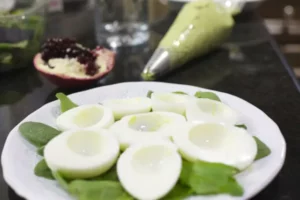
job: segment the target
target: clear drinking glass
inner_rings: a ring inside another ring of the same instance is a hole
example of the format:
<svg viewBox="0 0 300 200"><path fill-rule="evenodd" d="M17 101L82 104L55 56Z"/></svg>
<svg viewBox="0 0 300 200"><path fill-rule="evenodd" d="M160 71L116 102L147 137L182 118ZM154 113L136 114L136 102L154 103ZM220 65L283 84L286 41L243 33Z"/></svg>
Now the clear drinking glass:
<svg viewBox="0 0 300 200"><path fill-rule="evenodd" d="M148 41L149 37L148 14L148 0L97 0L95 16L96 37L98 43L103 45L107 45L113 48L124 46L136 46L144 43Z"/></svg>
<svg viewBox="0 0 300 200"><path fill-rule="evenodd" d="M14 5L10 11L4 11L0 13L0 72L4 72L23 67L31 66L32 61L33 57L38 51L40 47L40 43L42 39L44 34L45 22L45 12L48 4L48 0L16 0Z"/></svg>

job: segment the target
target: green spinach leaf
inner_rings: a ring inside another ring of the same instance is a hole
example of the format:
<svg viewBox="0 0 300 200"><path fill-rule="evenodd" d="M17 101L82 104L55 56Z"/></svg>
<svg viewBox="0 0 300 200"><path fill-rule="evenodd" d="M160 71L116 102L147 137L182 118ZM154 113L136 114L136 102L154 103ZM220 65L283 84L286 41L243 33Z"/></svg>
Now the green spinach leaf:
<svg viewBox="0 0 300 200"><path fill-rule="evenodd" d="M149 90L147 94L147 97L150 98L151 98L151 96L153 92L154 91Z"/></svg>
<svg viewBox="0 0 300 200"><path fill-rule="evenodd" d="M247 130L247 126L244 124L238 124L234 126L241 128L242 128Z"/></svg>
<svg viewBox="0 0 300 200"><path fill-rule="evenodd" d="M109 200L107 199L116 200L134 200L131 196L126 193L119 182L111 181L97 181L77 180L73 180L69 185L69 192L75 196L80 200Z"/></svg>
<svg viewBox="0 0 300 200"><path fill-rule="evenodd" d="M42 123L36 122L25 122L19 126L19 130L22 136L27 140L34 145L38 147L41 147L45 145L52 139L61 133L61 132L54 128L49 126Z"/></svg>
<svg viewBox="0 0 300 200"><path fill-rule="evenodd" d="M174 187L166 196L161 199L162 200L181 200L185 199L191 195L193 194L193 193L192 189L182 184L178 183L174 186Z"/></svg>
<svg viewBox="0 0 300 200"><path fill-rule="evenodd" d="M36 176L43 177L47 179L51 179L53 180L54 178L52 173L45 160L43 159L39 162L38 162L34 169L34 172Z"/></svg>
<svg viewBox="0 0 300 200"><path fill-rule="evenodd" d="M258 160L263 158L266 157L271 154L271 151L267 145L263 143L260 139L254 136L252 137L255 139L257 146L257 154L255 160Z"/></svg>
<svg viewBox="0 0 300 200"><path fill-rule="evenodd" d="M171 92L175 94L188 95L187 93L180 91L174 91L176 92Z"/></svg>
<svg viewBox="0 0 300 200"><path fill-rule="evenodd" d="M103 174L99 176L88 179L91 180L95 180L110 181L119 181L117 174L116 167L116 165L114 165L110 170Z"/></svg>
<svg viewBox="0 0 300 200"><path fill-rule="evenodd" d="M61 93L57 93L56 96L59 100L60 101L61 111L62 113L67 111L78 106L78 105L71 101L65 94Z"/></svg>
<svg viewBox="0 0 300 200"><path fill-rule="evenodd" d="M67 191L69 190L69 185L67 180L63 178L63 176L58 172L52 172L52 174L55 179L62 187L64 189Z"/></svg>
<svg viewBox="0 0 300 200"><path fill-rule="evenodd" d="M37 151L38 155L43 156L44 156L44 150L45 146L42 146L38 148Z"/></svg>
<svg viewBox="0 0 300 200"><path fill-rule="evenodd" d="M194 96L198 98L204 98L218 101L222 101L220 99L215 93L211 92L203 92L199 91L197 92L196 92Z"/></svg>
<svg viewBox="0 0 300 200"><path fill-rule="evenodd" d="M243 189L237 182L233 176L239 171L234 168L223 164L215 163L210 163L201 161L197 161L193 163L185 161L183 161L183 165L181 174L180 179L180 183L189 187L193 190L194 193L201 195L215 194L219 194L223 193L228 194L235 196L243 196Z"/></svg>

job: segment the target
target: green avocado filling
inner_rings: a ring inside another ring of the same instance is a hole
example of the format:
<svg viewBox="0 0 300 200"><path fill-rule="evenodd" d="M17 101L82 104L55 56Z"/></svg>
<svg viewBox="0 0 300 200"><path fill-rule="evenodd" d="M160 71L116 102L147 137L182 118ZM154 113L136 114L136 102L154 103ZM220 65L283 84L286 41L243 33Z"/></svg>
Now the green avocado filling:
<svg viewBox="0 0 300 200"><path fill-rule="evenodd" d="M236 180L234 176L240 172L233 167L219 163L213 163L201 161L191 162L183 160L182 168L179 180L172 190L166 196L161 199L166 200L182 200L192 195L228 194L234 196L242 196L244 192L240 184ZM134 200L123 188L120 183L117 175L116 166L114 166L108 171L102 175L87 179L80 179L70 180L63 177L59 171L51 171L44 158L35 166L34 171L35 175L41 177L48 179L56 180L62 187L77 199L82 200L105 200L109 199L126 200ZM20 125L19 130L23 137L38 148L37 152L42 156L45 145L61 132L47 125L36 122L26 122ZM256 142L258 151L255 160L261 159L267 156L271 153L270 149L260 140L256 137L254 137ZM77 106L65 95L61 93L57 95L61 104L62 112ZM209 95L207 97L211 97L215 100L217 95ZM248 128L244 125L236 125L237 127L244 128ZM185 94L187 93L179 92L179 94Z"/></svg>
<svg viewBox="0 0 300 200"><path fill-rule="evenodd" d="M142 80L149 81L155 80L155 74L153 73L149 73L151 72L145 73L143 72L141 75L141 77L144 79Z"/></svg>

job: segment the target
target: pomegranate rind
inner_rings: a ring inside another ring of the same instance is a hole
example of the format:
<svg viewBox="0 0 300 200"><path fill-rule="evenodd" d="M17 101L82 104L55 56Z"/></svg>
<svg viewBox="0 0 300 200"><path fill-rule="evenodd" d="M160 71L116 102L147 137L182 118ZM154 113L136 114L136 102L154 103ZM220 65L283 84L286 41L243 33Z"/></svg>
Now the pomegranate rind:
<svg viewBox="0 0 300 200"><path fill-rule="evenodd" d="M68 88L78 87L82 87L94 84L99 80L104 77L114 68L115 62L115 52L102 48L102 49L97 51L97 52L101 58L101 56L108 58L105 62L106 69L104 71L100 70L100 72L90 77L74 77L64 74L49 73L49 72L44 70L41 66L41 63L44 63L43 59L42 61L41 53L36 54L33 61L34 65L35 68L45 77L51 82L56 85L61 87Z"/></svg>

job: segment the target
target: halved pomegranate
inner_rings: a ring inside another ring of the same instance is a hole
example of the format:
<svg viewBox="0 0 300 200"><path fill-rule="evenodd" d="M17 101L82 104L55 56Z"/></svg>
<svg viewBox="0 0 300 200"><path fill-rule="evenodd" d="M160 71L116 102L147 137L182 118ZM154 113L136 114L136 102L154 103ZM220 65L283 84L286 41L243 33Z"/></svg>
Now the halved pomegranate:
<svg viewBox="0 0 300 200"><path fill-rule="evenodd" d="M107 49L99 47L93 50L84 47L76 42L75 40L66 38L65 39L53 38L52 39L48 39L42 47L42 51L34 57L34 64L35 68L49 80L53 83L61 87L71 88L72 87L81 87L89 85L95 83L103 77L113 69L115 62L115 53Z"/></svg>

